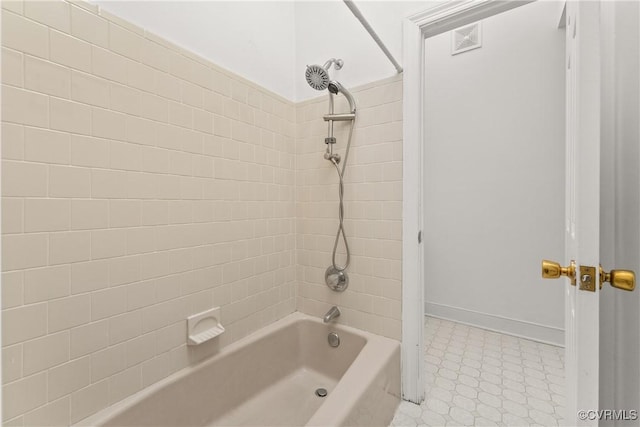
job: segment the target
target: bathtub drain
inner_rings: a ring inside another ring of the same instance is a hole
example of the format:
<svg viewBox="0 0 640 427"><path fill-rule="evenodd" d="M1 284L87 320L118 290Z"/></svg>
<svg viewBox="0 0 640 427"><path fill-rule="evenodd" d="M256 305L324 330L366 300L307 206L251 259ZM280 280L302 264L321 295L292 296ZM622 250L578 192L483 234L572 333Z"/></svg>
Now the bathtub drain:
<svg viewBox="0 0 640 427"><path fill-rule="evenodd" d="M317 390L316 388L315 394L319 397L326 397L327 395L327 390L324 388L318 388Z"/></svg>

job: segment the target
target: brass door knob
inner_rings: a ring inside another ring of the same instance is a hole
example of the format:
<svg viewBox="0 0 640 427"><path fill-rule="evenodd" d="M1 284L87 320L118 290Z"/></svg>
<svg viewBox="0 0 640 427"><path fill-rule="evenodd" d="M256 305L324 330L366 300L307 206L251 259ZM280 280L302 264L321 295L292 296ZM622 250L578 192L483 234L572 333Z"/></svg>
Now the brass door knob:
<svg viewBox="0 0 640 427"><path fill-rule="evenodd" d="M572 260L569 266L563 267L557 262L546 260L542 260L542 277L546 279L554 279L559 278L562 276L566 276L571 280L571 284L575 286L576 282L576 263Z"/></svg>
<svg viewBox="0 0 640 427"><path fill-rule="evenodd" d="M601 266L599 267L600 275L600 290L602 287L604 282L608 282L613 287L624 290L629 291L633 291L635 288L635 272L628 270L613 270L609 273L605 272Z"/></svg>

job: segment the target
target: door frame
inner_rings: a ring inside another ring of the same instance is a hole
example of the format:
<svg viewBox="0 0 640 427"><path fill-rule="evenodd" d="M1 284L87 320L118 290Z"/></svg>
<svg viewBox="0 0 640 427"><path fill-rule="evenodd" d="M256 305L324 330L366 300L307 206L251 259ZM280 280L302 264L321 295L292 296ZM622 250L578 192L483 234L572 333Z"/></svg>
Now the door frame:
<svg viewBox="0 0 640 427"><path fill-rule="evenodd" d="M403 23L403 56L404 60L403 95L403 212L402 307L402 399L420 404L425 398L424 333L424 270L423 247L421 243L421 233L423 229L423 117L424 45L427 38L532 2L533 0L464 0L447 2L420 12L406 18Z"/></svg>

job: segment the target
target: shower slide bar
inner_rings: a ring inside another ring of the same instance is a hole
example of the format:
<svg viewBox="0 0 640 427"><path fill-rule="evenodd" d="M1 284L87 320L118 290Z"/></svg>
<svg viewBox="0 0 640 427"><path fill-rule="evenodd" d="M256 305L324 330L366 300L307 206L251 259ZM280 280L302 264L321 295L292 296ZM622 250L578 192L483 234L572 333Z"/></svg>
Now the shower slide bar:
<svg viewBox="0 0 640 427"><path fill-rule="evenodd" d="M352 0L343 0L345 4L359 21L371 36L394 66L399 74L403 72L402 68L398 63L379 37L364 17L361 12Z"/></svg>

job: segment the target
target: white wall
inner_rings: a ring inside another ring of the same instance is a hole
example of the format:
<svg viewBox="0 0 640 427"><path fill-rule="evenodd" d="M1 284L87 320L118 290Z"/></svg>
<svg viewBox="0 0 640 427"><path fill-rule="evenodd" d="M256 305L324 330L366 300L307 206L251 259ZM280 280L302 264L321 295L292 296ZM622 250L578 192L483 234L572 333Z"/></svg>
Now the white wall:
<svg viewBox="0 0 640 427"><path fill-rule="evenodd" d="M245 78L290 100L295 99L293 80L295 48L294 25L294 2L279 1L129 1L95 0L102 9L121 17L203 57L224 68Z"/></svg>
<svg viewBox="0 0 640 427"><path fill-rule="evenodd" d="M304 71L307 64L323 63L331 57L342 58L346 62L343 70L330 74L348 87L358 86L395 75L395 68L341 0L306 1L130 1L95 0L103 9L151 31L183 47L292 101L300 101L316 97L320 94L306 85ZM357 6L402 66L402 19L410 14L438 3L438 1L358 1Z"/></svg>
<svg viewBox="0 0 640 427"><path fill-rule="evenodd" d="M562 344L564 324L562 285L540 279L540 259L563 259L564 187L564 31L557 29L559 16L557 3L536 2L490 18L483 22L483 44L481 48L454 56L450 55L451 33L446 33L428 40L426 44L425 233L426 312L540 340Z"/></svg>

